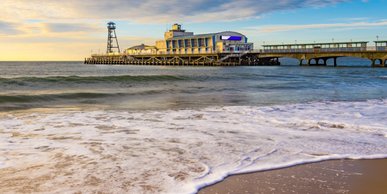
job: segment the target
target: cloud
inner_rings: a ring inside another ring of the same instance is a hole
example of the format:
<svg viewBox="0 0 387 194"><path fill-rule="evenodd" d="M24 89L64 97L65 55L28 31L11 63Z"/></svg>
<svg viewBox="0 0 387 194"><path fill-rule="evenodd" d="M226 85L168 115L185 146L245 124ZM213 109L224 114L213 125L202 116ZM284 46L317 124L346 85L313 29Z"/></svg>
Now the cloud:
<svg viewBox="0 0 387 194"><path fill-rule="evenodd" d="M381 27L387 26L387 21L385 20L380 20L382 21L372 22L363 22L341 23L319 24L292 25L271 25L267 26L253 27L247 28L247 31L254 31L258 33L271 33L275 32L296 31L300 30L317 29L347 29L360 28Z"/></svg>
<svg viewBox="0 0 387 194"><path fill-rule="evenodd" d="M239 20L258 17L263 14L278 10L285 10L306 7L319 7L348 1L346 0L278 0L276 1L268 0L180 0L158 1L160 0L101 0L97 1L93 0L69 0L65 1L59 0L2 0L2 5L0 8L0 17L7 20L18 19L22 20L31 19L43 19L68 20L75 19L79 20L98 19L128 20L140 23L170 23L175 21L188 22L222 21Z"/></svg>
<svg viewBox="0 0 387 194"><path fill-rule="evenodd" d="M68 35L74 36L88 33L89 35L98 33L104 30L104 28L102 28L96 23L91 24L89 23L84 24L80 23L66 23L44 22L40 21L32 22L14 22L0 21L0 35L8 37L30 37L45 36L50 37L57 36L55 37L66 36L70 36Z"/></svg>
<svg viewBox="0 0 387 194"><path fill-rule="evenodd" d="M0 59L18 60L27 59L39 60L64 59L80 59L90 54L91 48L103 51L106 46L106 32L106 28L100 26L111 20L131 23L152 24L168 24L176 22L192 23L211 22L224 22L259 18L265 14L282 10L290 10L308 7L320 7L345 2L350 0L221 0L96 0L0 0L0 43L8 45L1 50ZM152 37L129 37L119 36L120 46L124 48L129 45L133 45L141 43L151 44L156 40Z"/></svg>
<svg viewBox="0 0 387 194"><path fill-rule="evenodd" d="M19 34L21 32L18 28L18 25L15 23L10 22L0 21L0 35L6 35L15 34Z"/></svg>
<svg viewBox="0 0 387 194"><path fill-rule="evenodd" d="M0 47L0 61L5 60L18 61L22 60L45 61L49 60L54 61L61 60L65 61L72 60L81 60L93 53L104 53L106 50L106 41L105 37L83 37L82 38L70 36L63 36L63 38L42 36L30 37L19 37L3 38L0 35L0 42L8 46ZM144 37L125 37L121 36L119 38L121 49L125 49L130 45L136 45L142 43L149 44L153 44L156 39Z"/></svg>
<svg viewBox="0 0 387 194"><path fill-rule="evenodd" d="M101 28L98 28L93 25L77 23L44 23L45 29L49 32L56 33L79 32L81 33L86 32L101 31Z"/></svg>

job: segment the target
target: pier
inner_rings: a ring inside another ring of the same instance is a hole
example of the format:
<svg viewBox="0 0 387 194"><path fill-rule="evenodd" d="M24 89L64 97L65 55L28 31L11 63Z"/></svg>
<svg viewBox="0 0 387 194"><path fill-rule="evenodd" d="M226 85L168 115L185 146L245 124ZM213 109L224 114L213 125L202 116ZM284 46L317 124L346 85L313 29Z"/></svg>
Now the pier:
<svg viewBox="0 0 387 194"><path fill-rule="evenodd" d="M349 42L316 43L300 44L292 44L262 45L262 49L258 50L254 50L254 44L248 42L248 38L241 33L229 31L196 35L192 32L187 32L182 28L180 24L174 24L171 30L165 32L163 40L156 41L155 46L150 46L142 44L137 46L131 47L121 52L118 42L115 23L109 21L108 26L108 41L106 54L93 54L84 61L85 64L131 65L162 65L185 66L272 66L281 65L280 58L290 58L297 59L300 66L328 66L328 61L332 59L333 63L331 66L337 67L337 59L341 57L351 57L367 59L372 62L372 67L386 67L387 59L387 41L374 41L374 47L369 46L367 41Z"/></svg>

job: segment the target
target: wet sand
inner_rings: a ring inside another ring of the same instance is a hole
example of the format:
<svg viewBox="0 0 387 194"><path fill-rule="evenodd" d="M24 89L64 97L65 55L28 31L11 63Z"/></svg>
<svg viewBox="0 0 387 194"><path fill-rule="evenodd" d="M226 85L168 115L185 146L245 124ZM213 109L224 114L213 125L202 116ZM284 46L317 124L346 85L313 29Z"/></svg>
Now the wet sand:
<svg viewBox="0 0 387 194"><path fill-rule="evenodd" d="M250 194L285 193L300 193L307 194L324 193L331 194L336 193L365 194L387 194L387 159L382 159L378 160L340 160L328 161L297 166L283 169L246 174L232 176L227 178L223 181L214 185L202 189L198 194L239 194L246 193Z"/></svg>

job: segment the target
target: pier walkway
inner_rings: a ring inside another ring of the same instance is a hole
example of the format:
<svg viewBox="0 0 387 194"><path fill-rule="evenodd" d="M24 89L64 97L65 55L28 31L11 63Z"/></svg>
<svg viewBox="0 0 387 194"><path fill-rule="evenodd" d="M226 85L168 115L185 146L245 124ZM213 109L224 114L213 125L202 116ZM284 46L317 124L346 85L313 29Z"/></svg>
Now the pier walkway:
<svg viewBox="0 0 387 194"><path fill-rule="evenodd" d="M325 43L297 44L268 45L263 45L263 49L259 51L259 58L271 59L286 58L293 58L299 60L299 65L320 66L327 66L327 61L332 58L333 61L333 66L337 66L337 58L344 57L351 57L367 59L371 61L373 67L385 67L387 62L387 41L375 41L375 47L367 47L368 42L362 42L347 42Z"/></svg>

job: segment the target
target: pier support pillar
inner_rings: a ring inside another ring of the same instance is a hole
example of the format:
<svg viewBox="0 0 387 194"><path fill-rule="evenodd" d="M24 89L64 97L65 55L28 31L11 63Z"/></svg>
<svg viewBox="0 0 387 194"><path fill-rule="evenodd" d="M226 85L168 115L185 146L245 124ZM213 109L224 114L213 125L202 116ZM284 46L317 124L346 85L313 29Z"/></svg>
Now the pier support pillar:
<svg viewBox="0 0 387 194"><path fill-rule="evenodd" d="M324 66L327 66L327 62L328 58L324 58L323 60L324 62Z"/></svg>
<svg viewBox="0 0 387 194"><path fill-rule="evenodd" d="M337 57L334 57L333 59L333 63L334 67L337 67Z"/></svg>
<svg viewBox="0 0 387 194"><path fill-rule="evenodd" d="M385 58L382 62L382 67L386 67L387 58L386 60Z"/></svg>

